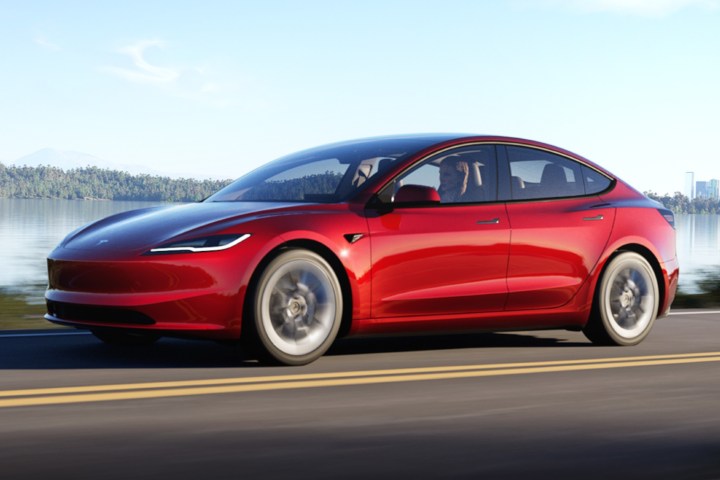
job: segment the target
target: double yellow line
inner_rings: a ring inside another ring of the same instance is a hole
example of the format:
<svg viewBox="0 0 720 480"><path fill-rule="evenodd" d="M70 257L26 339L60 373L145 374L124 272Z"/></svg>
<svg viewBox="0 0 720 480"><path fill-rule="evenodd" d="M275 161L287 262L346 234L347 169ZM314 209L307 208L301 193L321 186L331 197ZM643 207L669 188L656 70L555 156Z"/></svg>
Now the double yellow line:
<svg viewBox="0 0 720 480"><path fill-rule="evenodd" d="M536 362L448 366L303 374L159 382L32 389L0 391L0 408L157 398L311 388L454 379L511 375L652 366L720 362L720 352L705 352L684 354Z"/></svg>

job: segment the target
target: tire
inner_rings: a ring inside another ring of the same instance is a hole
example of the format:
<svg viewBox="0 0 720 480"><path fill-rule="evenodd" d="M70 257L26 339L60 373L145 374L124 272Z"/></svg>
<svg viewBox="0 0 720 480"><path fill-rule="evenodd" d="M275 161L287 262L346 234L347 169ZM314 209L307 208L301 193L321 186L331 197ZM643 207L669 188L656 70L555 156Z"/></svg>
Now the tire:
<svg viewBox="0 0 720 480"><path fill-rule="evenodd" d="M115 346L128 346L133 347L150 345L155 343L160 337L156 335L148 333L148 334L105 329L101 330L92 330L93 335L104 343Z"/></svg>
<svg viewBox="0 0 720 480"><path fill-rule="evenodd" d="M254 296L252 325L260 359L264 362L289 365L302 365L310 363L323 355L336 338L341 322L343 310L343 298L341 286L333 269L325 259L312 251L301 249L293 249L280 254L269 263L259 278Z"/></svg>
<svg viewBox="0 0 720 480"><path fill-rule="evenodd" d="M607 266L596 291L593 312L589 321L583 332L592 342L601 345L610 345L629 346L638 344L649 334L657 315L659 303L659 293L658 280L652 267L645 258L635 252L623 252L612 259Z"/></svg>

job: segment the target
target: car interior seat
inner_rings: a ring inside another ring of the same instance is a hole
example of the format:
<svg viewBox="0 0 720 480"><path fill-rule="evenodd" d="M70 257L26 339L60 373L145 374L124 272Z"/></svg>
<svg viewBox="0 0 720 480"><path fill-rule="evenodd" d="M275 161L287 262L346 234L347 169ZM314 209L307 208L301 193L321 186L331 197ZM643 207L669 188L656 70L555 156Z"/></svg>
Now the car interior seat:
<svg viewBox="0 0 720 480"><path fill-rule="evenodd" d="M543 196L553 197L562 196L566 196L569 194L567 177L563 168L557 164L549 163L543 169L540 184Z"/></svg>

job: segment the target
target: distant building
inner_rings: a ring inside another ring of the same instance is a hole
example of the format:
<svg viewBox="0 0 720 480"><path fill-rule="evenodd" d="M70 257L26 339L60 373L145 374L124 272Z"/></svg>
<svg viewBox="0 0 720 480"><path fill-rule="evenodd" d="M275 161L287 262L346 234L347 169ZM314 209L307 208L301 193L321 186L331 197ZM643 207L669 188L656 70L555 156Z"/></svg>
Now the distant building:
<svg viewBox="0 0 720 480"><path fill-rule="evenodd" d="M716 200L720 199L720 180L716 179L711 179L709 182L708 190L708 194L709 198Z"/></svg>
<svg viewBox="0 0 720 480"><path fill-rule="evenodd" d="M695 177L694 172L686 172L685 177L685 187L684 194L691 200L695 198Z"/></svg>
<svg viewBox="0 0 720 480"><path fill-rule="evenodd" d="M710 183L706 181L697 181L695 184L695 198L708 198L710 197L708 189Z"/></svg>

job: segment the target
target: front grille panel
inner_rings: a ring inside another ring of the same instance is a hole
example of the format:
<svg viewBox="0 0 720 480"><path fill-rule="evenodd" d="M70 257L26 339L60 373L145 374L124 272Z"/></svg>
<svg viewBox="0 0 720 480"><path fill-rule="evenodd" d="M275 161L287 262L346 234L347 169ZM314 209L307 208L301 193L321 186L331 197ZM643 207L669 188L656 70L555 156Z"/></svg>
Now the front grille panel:
<svg viewBox="0 0 720 480"><path fill-rule="evenodd" d="M142 313L133 310L111 307L93 306L52 301L47 300L47 309L49 314L61 320L84 322L115 324L152 325L156 323L152 318Z"/></svg>

